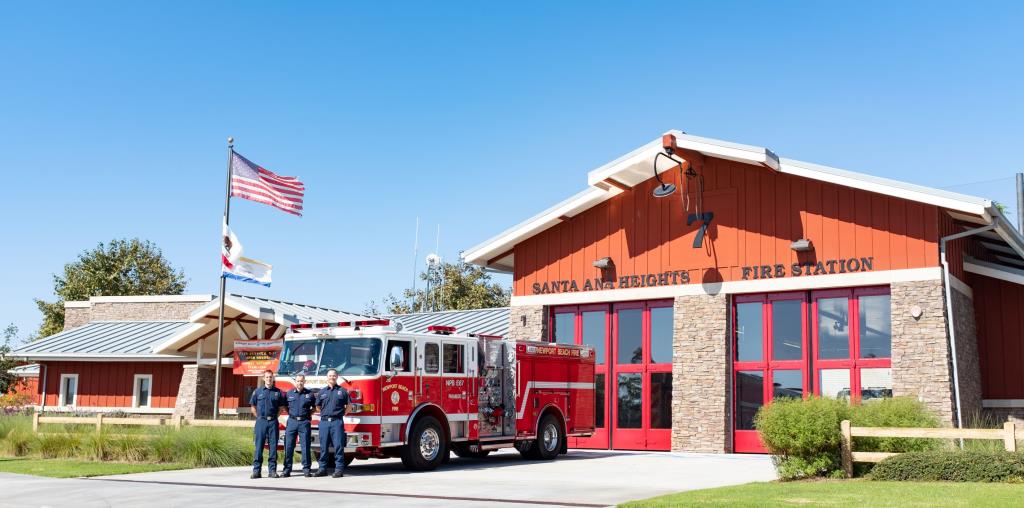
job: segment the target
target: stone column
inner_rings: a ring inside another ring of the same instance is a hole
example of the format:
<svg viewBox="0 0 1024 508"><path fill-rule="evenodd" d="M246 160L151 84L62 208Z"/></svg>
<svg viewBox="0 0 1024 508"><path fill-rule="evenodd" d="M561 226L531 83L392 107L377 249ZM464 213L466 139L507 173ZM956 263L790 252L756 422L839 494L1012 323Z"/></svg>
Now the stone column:
<svg viewBox="0 0 1024 508"><path fill-rule="evenodd" d="M728 330L729 305L727 294L676 297L674 304L672 423L671 451L723 453L731 451L730 406L730 372Z"/></svg>
<svg viewBox="0 0 1024 508"><path fill-rule="evenodd" d="M978 338L973 297L961 292L954 285L951 289L954 324L956 339L961 402L964 427L974 427L982 412L982 393Z"/></svg>
<svg viewBox="0 0 1024 508"><path fill-rule="evenodd" d="M198 366L194 364L185 364L184 367L174 411L174 415L180 415L185 418L204 419L213 418L213 403L212 398L213 394L214 376L213 366Z"/></svg>
<svg viewBox="0 0 1024 508"><path fill-rule="evenodd" d="M948 425L955 423L955 413L950 350L947 329L943 281L933 280L895 283L891 284L892 358L892 373L895 396L913 396L922 401L939 415L942 422ZM920 317L913 317L914 306L921 308Z"/></svg>
<svg viewBox="0 0 1024 508"><path fill-rule="evenodd" d="M508 338L515 340L546 340L548 331L546 309L544 306L512 306L510 309L510 322Z"/></svg>

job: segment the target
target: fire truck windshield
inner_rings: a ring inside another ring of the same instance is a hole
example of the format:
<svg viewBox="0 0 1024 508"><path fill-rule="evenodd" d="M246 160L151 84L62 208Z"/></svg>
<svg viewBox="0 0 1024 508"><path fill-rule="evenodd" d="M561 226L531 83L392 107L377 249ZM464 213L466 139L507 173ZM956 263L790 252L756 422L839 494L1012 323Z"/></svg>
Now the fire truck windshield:
<svg viewBox="0 0 1024 508"><path fill-rule="evenodd" d="M307 339L286 341L278 373L289 375L302 374L324 376L330 368L336 369L340 375L376 375L379 371L381 360L382 341L378 338L327 338L323 339Z"/></svg>

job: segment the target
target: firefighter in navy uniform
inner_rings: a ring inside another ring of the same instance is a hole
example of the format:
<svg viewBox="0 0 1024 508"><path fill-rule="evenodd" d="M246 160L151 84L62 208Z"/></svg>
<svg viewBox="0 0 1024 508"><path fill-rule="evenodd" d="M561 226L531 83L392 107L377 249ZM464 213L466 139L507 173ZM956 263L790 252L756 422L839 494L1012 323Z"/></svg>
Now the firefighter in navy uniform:
<svg viewBox="0 0 1024 508"><path fill-rule="evenodd" d="M268 478L277 478L276 468L277 464L277 445L279 432L277 419L281 409L285 404L285 398L281 390L274 385L274 375L272 371L267 370L263 372L263 385L257 388L253 393L250 400L250 412L256 419L254 428L255 442L252 479L260 478L263 459L264 445L269 443L268 472Z"/></svg>
<svg viewBox="0 0 1024 508"><path fill-rule="evenodd" d="M327 386L319 391L316 398L316 404L320 411L320 420L318 428L320 447L319 467L316 477L327 476L326 466L327 467L329 447L333 446L335 455L335 470L332 477L336 478L343 477L344 461L344 451L346 440L345 430L343 418L349 401L349 396L347 390L337 384L338 372L334 369L328 369L327 374Z"/></svg>
<svg viewBox="0 0 1024 508"><path fill-rule="evenodd" d="M298 437L300 445L303 476L311 477L310 441L311 437L311 418L316 402L313 392L304 387L305 375L300 373L295 376L295 388L286 392L286 396L288 417L285 436L284 453L284 460L282 477L290 477L292 467L296 438Z"/></svg>

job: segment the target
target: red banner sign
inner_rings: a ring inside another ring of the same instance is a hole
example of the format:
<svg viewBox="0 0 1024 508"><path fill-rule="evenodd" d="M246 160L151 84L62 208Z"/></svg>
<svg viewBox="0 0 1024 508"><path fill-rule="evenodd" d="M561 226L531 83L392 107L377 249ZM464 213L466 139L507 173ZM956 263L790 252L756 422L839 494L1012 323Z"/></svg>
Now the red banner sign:
<svg viewBox="0 0 1024 508"><path fill-rule="evenodd" d="M248 340L234 342L233 359L233 373L237 375L256 376L260 375L266 370L277 371L284 342L283 340Z"/></svg>

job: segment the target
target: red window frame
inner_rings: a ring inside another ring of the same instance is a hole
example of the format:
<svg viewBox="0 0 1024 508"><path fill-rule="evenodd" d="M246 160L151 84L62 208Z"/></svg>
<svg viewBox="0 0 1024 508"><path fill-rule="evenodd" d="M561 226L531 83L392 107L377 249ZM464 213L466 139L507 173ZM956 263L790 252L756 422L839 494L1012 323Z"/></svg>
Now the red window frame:
<svg viewBox="0 0 1024 508"><path fill-rule="evenodd" d="M833 289L811 292L811 315L813 327L811 337L814 356L811 375L815 394L820 394L820 369L848 369L850 373L850 403L861 403L861 370L865 368L891 368L891 353L889 358L860 358L860 321L859 317L860 297L869 296L890 295L890 287L868 287L860 288ZM818 301L823 298L835 298L842 297L847 298L849 346L849 357L842 359L818 359L819 342Z"/></svg>

